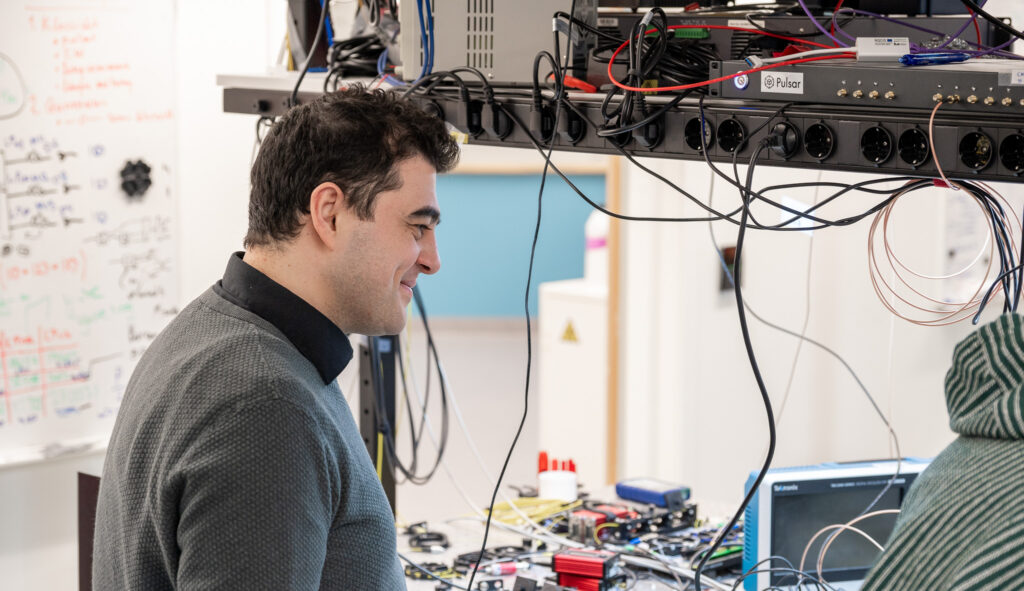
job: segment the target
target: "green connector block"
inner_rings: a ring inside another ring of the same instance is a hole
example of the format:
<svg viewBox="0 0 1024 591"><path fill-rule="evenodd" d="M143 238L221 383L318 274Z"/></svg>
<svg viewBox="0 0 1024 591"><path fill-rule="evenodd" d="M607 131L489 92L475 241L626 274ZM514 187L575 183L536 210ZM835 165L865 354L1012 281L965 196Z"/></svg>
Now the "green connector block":
<svg viewBox="0 0 1024 591"><path fill-rule="evenodd" d="M673 29L674 38L681 39L704 39L708 38L710 34L708 29L702 28L687 28L683 29ZM658 31L652 31L645 36L651 38L656 38L660 35Z"/></svg>
<svg viewBox="0 0 1024 591"><path fill-rule="evenodd" d="M687 29L675 29L674 32L676 38L691 39L707 39L710 35L709 30L704 28L689 28Z"/></svg>

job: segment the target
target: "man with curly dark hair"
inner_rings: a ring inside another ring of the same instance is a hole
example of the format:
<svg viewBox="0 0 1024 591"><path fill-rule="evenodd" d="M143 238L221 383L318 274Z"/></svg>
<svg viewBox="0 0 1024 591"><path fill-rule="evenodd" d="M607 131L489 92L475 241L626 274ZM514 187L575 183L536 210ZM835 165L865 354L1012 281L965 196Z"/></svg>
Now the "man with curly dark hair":
<svg viewBox="0 0 1024 591"><path fill-rule="evenodd" d="M441 216L435 192L435 174L450 170L458 160L458 148L439 119L391 93L356 86L294 108L271 127L253 167L246 251L231 255L223 278L184 309L148 348L132 376L115 424L104 468L97 514L93 583L95 589L402 589L405 581L397 558L394 519L377 475L335 378L354 355L346 334L382 335L399 333L418 275L437 273L440 264L434 233Z"/></svg>

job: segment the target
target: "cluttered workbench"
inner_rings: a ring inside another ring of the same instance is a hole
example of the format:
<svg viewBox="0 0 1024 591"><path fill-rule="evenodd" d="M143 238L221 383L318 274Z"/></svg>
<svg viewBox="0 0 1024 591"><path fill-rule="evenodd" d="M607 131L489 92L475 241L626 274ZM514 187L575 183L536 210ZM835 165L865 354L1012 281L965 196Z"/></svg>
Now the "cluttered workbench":
<svg viewBox="0 0 1024 591"><path fill-rule="evenodd" d="M494 504L490 541L481 561L479 542L486 513L471 514L438 522L399 524L398 546L411 589L453 589L535 591L638 589L716 590L795 589L803 587L841 591L856 591L880 550L876 541L889 538L901 500L915 479L930 463L928 459L907 458L897 461L835 463L772 469L759 486L744 520L723 532L726 518L701 509L686 486L649 478L628 479L590 493L578 486L571 470L540 470L537 487L514 487L519 496ZM698 587L694 575L701 560L705 562ZM754 473L746 486L754 486Z"/></svg>
<svg viewBox="0 0 1024 591"><path fill-rule="evenodd" d="M465 588L476 562L480 562L472 589L484 590L553 591L571 588L590 590L624 588L639 590L678 589L690 588L695 560L699 560L722 524L702 521L687 489L664 487L660 500L638 495L622 485L603 488L595 494L583 493L574 501L522 496L495 505L490 542L480 561L479 541L484 517L471 515L434 523L399 524L398 547L411 591ZM742 528L737 526L705 568L701 583L708 589L731 589L741 576ZM615 490L623 491L633 499L622 498ZM522 492L536 495L535 489Z"/></svg>

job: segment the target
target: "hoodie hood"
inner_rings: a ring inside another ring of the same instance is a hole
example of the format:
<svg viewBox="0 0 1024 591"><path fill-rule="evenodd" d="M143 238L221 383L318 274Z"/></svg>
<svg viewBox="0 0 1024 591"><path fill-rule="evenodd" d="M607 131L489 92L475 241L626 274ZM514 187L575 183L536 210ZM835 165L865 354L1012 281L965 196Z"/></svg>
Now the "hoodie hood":
<svg viewBox="0 0 1024 591"><path fill-rule="evenodd" d="M1011 313L1002 316L972 333L955 347L952 365L946 376L945 389L951 429L960 435L1013 440L1024 439L1024 333L1022 317Z"/></svg>

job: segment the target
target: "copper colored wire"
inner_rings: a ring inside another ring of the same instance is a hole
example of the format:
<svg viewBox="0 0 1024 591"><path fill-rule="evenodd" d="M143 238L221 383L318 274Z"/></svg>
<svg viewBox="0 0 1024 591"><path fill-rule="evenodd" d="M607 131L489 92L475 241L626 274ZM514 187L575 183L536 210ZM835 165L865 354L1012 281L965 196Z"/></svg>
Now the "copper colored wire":
<svg viewBox="0 0 1024 591"><path fill-rule="evenodd" d="M869 229L868 242L868 263L870 279L876 294L884 306L896 316L914 324L925 326L945 326L970 318L983 302L980 295L992 279L997 237L992 223L986 224L989 234L988 238L989 254L985 276L967 301L949 302L934 298L915 288L901 272L900 268L920 279L929 280L944 280L963 273L974 267L980 257L976 257L972 263L957 273L940 277L933 277L916 272L905 264L899 257L889 241L889 225L893 211L899 199L911 191L909 185L897 191L890 202L876 214ZM994 220L1006 228L1012 248L1017 251L1018 237L1022 232L1021 224L1008 200L983 182L977 184L987 191L1005 207L1002 211L990 210L961 183L946 180L950 187L972 197L987 218L994 215ZM894 285L885 280L876 242L878 227L882 228L881 239L885 260L894 275ZM913 309L924 313L925 318L920 318L898 309L895 300Z"/></svg>

